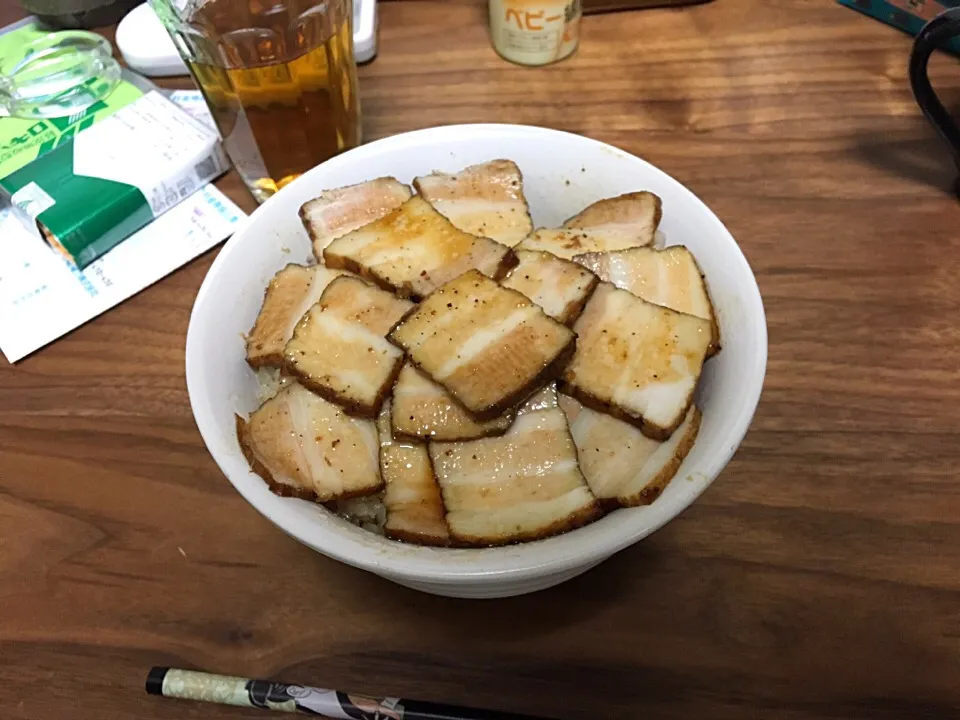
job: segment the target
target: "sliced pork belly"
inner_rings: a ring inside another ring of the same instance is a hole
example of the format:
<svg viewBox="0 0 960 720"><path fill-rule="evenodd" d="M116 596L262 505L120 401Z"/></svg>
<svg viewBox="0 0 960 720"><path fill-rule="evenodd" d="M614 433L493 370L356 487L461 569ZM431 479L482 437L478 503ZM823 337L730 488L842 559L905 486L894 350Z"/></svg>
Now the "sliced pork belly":
<svg viewBox="0 0 960 720"><path fill-rule="evenodd" d="M514 414L512 410L488 421L479 421L472 415L443 388L407 362L401 371L393 387L392 400L392 426L394 435L410 439L445 441L464 440L503 434L513 421Z"/></svg>
<svg viewBox="0 0 960 720"><path fill-rule="evenodd" d="M253 412L248 420L237 417L238 440L252 470L263 478L275 493L323 502L369 494L378 491L382 484L379 473L377 429L373 421L349 417L342 409L296 383L291 383Z"/></svg>
<svg viewBox="0 0 960 720"><path fill-rule="evenodd" d="M514 162L507 160L494 160L489 162L468 167L455 174L435 173L415 179L414 185L419 193L458 228L473 235L490 238L510 247L514 246L531 232L532 225L526 200L523 193L521 172Z"/></svg>
<svg viewBox="0 0 960 720"><path fill-rule="evenodd" d="M601 278L650 302L705 319L711 322L711 356L719 347L719 329L704 278L692 253L685 246L672 246L661 250L645 247L605 253L592 253L576 256L574 260L595 273Z"/></svg>
<svg viewBox="0 0 960 720"><path fill-rule="evenodd" d="M307 267L293 264L289 264L277 273L271 280L267 288L262 306L254 326L247 339L247 362L254 367L280 367L283 363L283 350L293 333L295 326L310 307L315 304L328 284L342 273L319 266Z"/></svg>
<svg viewBox="0 0 960 720"><path fill-rule="evenodd" d="M371 279L382 287L389 289L401 297L421 298L469 269L476 269L493 279L501 279L516 262L512 249L487 238L474 236L460 230L422 198L415 196L386 216L331 242L324 251L325 264L332 268L349 269Z"/></svg>
<svg viewBox="0 0 960 720"><path fill-rule="evenodd" d="M304 315L284 350L285 368L304 385L331 401L341 405L352 415L375 418L403 362L403 352L385 339L386 332L413 306L409 301L403 300L354 276L342 276L329 284L318 302Z"/></svg>
<svg viewBox="0 0 960 720"><path fill-rule="evenodd" d="M324 248L335 239L368 224L394 210L412 196L410 188L391 177L383 177L354 185L324 191L320 196L304 204L299 211L300 218L311 239L314 255L321 261Z"/></svg>
<svg viewBox="0 0 960 720"><path fill-rule="evenodd" d="M684 420L668 440L662 442L650 439L634 426L606 414L587 408L571 397L560 394L559 404L566 414L572 436L577 448L580 468L595 496L606 506L632 506L652 503L659 496L675 474L692 447L700 426L701 414L695 405L691 405Z"/></svg>
<svg viewBox="0 0 960 720"><path fill-rule="evenodd" d="M652 244L662 215L662 204L660 198L651 192L643 191L629 193L601 200L591 205L564 223L564 228L579 229L603 234L607 238L619 238L624 242L634 243L622 247L640 246Z"/></svg>
<svg viewBox="0 0 960 720"><path fill-rule="evenodd" d="M390 401L383 405L377 423L380 440L379 456L381 475L385 483L383 501L386 511L385 534L389 537L414 543L432 545L448 545L449 533L445 519L445 510L426 444L401 441L392 438Z"/></svg>
<svg viewBox="0 0 960 720"><path fill-rule="evenodd" d="M547 252L561 258L569 260L578 255L591 252L604 252L624 249L637 246L640 241L617 234L608 234L601 230L562 229L537 229L515 247L517 251L524 250Z"/></svg>
<svg viewBox="0 0 960 720"><path fill-rule="evenodd" d="M579 315L598 282L598 278L582 266L546 252L517 250L518 264L501 284L505 287L517 290L541 307L549 316L565 324L570 324Z"/></svg>
<svg viewBox="0 0 960 720"><path fill-rule="evenodd" d="M489 420L516 406L536 389L558 376L575 346L575 336L568 328L549 317L537 306L519 292L502 287L475 269L465 273L430 295L390 332L390 340L407 351L410 361L441 385L480 420Z"/></svg>
<svg viewBox="0 0 960 720"><path fill-rule="evenodd" d="M608 283L600 283L573 327L578 336L576 353L561 377L561 389L594 409L609 413L635 425L649 437L658 440L666 440L681 423L689 408L711 338L710 321L647 302Z"/></svg>
<svg viewBox="0 0 960 720"><path fill-rule="evenodd" d="M578 467L576 449L570 435L565 415L558 405L555 388L551 386L538 393L522 406L513 425L504 436L457 443L429 443L430 453L447 512L446 519L452 537L460 543L483 546L538 539L579 527L599 516L601 510Z"/></svg>

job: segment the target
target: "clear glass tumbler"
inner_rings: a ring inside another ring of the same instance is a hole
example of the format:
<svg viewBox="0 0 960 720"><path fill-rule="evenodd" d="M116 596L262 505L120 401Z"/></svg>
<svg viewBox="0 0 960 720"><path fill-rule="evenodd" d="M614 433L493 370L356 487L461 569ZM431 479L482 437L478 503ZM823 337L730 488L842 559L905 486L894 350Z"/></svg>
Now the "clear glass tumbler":
<svg viewBox="0 0 960 720"><path fill-rule="evenodd" d="M148 0L169 32L202 92L233 163L259 203L310 168L360 143L360 115L356 68L352 38L352 0Z"/></svg>

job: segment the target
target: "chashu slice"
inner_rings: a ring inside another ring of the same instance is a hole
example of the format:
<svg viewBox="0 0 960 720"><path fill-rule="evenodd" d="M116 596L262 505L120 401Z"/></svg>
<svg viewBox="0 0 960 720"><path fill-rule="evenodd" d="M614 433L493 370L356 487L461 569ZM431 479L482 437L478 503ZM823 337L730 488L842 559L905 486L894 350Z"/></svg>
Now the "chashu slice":
<svg viewBox="0 0 960 720"><path fill-rule="evenodd" d="M490 239L471 235L460 230L422 198L415 196L389 214L330 243L323 252L325 263L330 268L349 269L371 279L379 285L394 292L399 296L419 299L471 268L495 279L501 279L517 261L511 249Z"/></svg>
<svg viewBox="0 0 960 720"><path fill-rule="evenodd" d="M525 250L547 252L564 259L571 260L578 255L593 252L605 252L635 247L640 244L638 240L615 234L608 234L601 230L561 229L537 229L516 246L516 251Z"/></svg>
<svg viewBox="0 0 960 720"><path fill-rule="evenodd" d="M403 352L385 339L386 333L413 305L354 276L344 276L334 280L327 286L320 299L303 317L284 350L285 368L304 385L329 400L343 406L348 413L361 417L375 418L403 363Z"/></svg>
<svg viewBox="0 0 960 720"><path fill-rule="evenodd" d="M501 284L505 287L519 291L539 306L551 317L565 324L571 324L579 315L598 282L598 278L584 267L546 252L517 250L519 264Z"/></svg>
<svg viewBox="0 0 960 720"><path fill-rule="evenodd" d="M276 494L325 502L375 493L382 485L379 472L377 431L374 421L350 417L339 407L327 401L296 383L291 383L253 412L248 420L237 417L238 438L241 448L253 471L262 477Z"/></svg>
<svg viewBox="0 0 960 720"><path fill-rule="evenodd" d="M561 377L561 390L596 410L607 412L635 425L646 435L656 440L666 440L682 422L689 408L711 338L709 321L648 302L608 283L601 282L573 327L578 336L576 353Z"/></svg>
<svg viewBox="0 0 960 720"><path fill-rule="evenodd" d="M580 468L595 496L606 506L632 506L650 504L659 496L673 477L694 444L700 426L701 414L696 405L691 405L682 423L669 439L662 442L650 439L634 426L606 414L587 408L571 397L560 394L559 404L566 414L572 436L577 448Z"/></svg>
<svg viewBox="0 0 960 720"><path fill-rule="evenodd" d="M385 484L383 502L386 509L386 521L384 525L384 533L391 538L419 544L443 546L449 544L450 538L445 518L446 513L426 444L398 441L392 437L390 404L387 400L378 417L377 424L380 440L379 456L381 475Z"/></svg>
<svg viewBox="0 0 960 720"><path fill-rule="evenodd" d="M589 206L565 222L563 227L601 233L608 238L618 238L623 242L633 242L625 247L648 245L654 243L656 232L662 216L662 203L658 196L650 192L641 191L623 194L612 198L603 199Z"/></svg>
<svg viewBox="0 0 960 720"><path fill-rule="evenodd" d="M576 451L563 411L558 406L555 387L551 386L539 392L522 406L511 429L503 436L458 443L430 443L430 453L447 512L447 523L454 540L467 545L489 546L542 538L584 525L602 514L599 503L591 492L578 466Z"/></svg>
<svg viewBox="0 0 960 720"><path fill-rule="evenodd" d="M247 362L253 367L280 367L283 363L283 350L292 335L296 325L308 309L319 300L320 295L331 281L343 273L318 266L307 267L290 263L278 272L271 280L265 293L263 304L246 342Z"/></svg>
<svg viewBox="0 0 960 720"><path fill-rule="evenodd" d="M514 414L513 409L489 421L479 421L473 416L442 387L418 370L408 362L402 369L393 387L392 398L392 428L395 436L410 439L445 441L467 440L503 434L513 422Z"/></svg>
<svg viewBox="0 0 960 720"><path fill-rule="evenodd" d="M518 405L538 388L553 380L562 370L575 347L576 337L570 329L546 315L543 310L518 292L502 287L478 271L472 270L451 281L430 295L390 332L389 339L407 352L410 361L441 385L480 420L489 420Z"/></svg>
<svg viewBox="0 0 960 720"><path fill-rule="evenodd" d="M470 234L490 238L512 248L531 232L532 226L527 203L523 193L521 172L514 162L502 159L468 167L455 174L435 173L414 179L414 186L421 195L458 228Z"/></svg>
<svg viewBox="0 0 960 720"><path fill-rule="evenodd" d="M705 319L711 322L711 339L710 356L719 350L719 330L714 311L703 275L693 255L686 247L677 245L660 250L647 247L604 253L590 253L576 256L574 260L595 273L601 278L650 302Z"/></svg>
<svg viewBox="0 0 960 720"><path fill-rule="evenodd" d="M324 248L335 239L372 222L394 210L409 199L412 194L409 187L390 177L382 177L370 181L325 191L318 197L305 203L299 211L300 219L309 235L316 258L321 261Z"/></svg>

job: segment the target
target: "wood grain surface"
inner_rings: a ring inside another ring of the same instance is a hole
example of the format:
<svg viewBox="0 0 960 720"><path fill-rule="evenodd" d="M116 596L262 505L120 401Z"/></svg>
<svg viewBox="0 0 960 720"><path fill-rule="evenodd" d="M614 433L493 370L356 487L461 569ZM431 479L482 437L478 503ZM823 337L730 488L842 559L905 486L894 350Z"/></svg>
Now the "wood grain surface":
<svg viewBox="0 0 960 720"><path fill-rule="evenodd" d="M770 357L765 390L752 430L726 471L696 504L669 526L575 581L539 594L504 601L470 602L425 596L327 560L281 533L239 498L207 454L192 419L184 382L184 338L192 302L213 252L17 366L0 366L0 717L40 719L255 718L259 713L146 697L141 686L149 665L164 664L568 718L679 718L701 720L860 718L880 720L960 717L960 285L960 215L949 154L915 107L906 80L909 37L834 3L803 0L724 0L689 8L590 16L576 57L551 68L525 70L498 59L486 39L484 2L410 2L382 4L380 56L360 71L365 132L368 139L437 124L482 121L529 123L583 133L641 155L692 188L731 229L756 271L769 315ZM952 105L960 105L960 65L940 56L931 72ZM235 177L220 184L249 210L253 204ZM4 2L0 19L10 22L19 12Z"/></svg>

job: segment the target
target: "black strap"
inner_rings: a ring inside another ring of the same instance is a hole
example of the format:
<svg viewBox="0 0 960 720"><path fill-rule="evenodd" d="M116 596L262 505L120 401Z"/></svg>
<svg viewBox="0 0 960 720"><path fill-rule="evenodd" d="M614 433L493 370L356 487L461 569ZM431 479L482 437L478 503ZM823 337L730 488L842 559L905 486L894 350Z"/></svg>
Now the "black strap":
<svg viewBox="0 0 960 720"><path fill-rule="evenodd" d="M909 78L913 92L921 109L950 147L955 162L960 170L960 129L943 105L931 86L927 71L929 60L933 52L955 36L960 35L960 7L945 10L926 24L916 37L910 58L909 69Z"/></svg>

